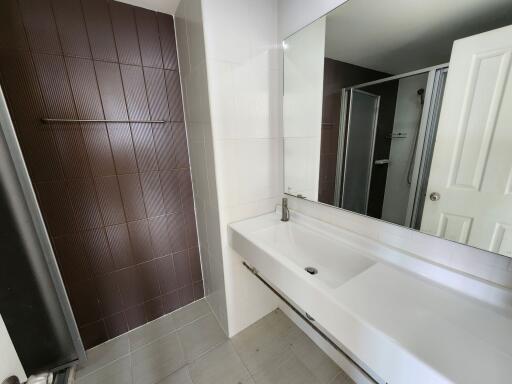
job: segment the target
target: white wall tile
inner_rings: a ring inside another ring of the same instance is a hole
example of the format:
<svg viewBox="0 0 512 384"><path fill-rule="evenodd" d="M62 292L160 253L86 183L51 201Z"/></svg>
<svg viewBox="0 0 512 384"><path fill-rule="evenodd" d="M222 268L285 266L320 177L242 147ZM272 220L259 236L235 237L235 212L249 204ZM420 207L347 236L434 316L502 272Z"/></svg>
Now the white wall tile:
<svg viewBox="0 0 512 384"><path fill-rule="evenodd" d="M217 0L213 1L207 0L203 2L204 27L206 31L205 36L207 55L209 59L216 59L236 63L242 63L249 58L250 54L249 9L249 1L245 0Z"/></svg>
<svg viewBox="0 0 512 384"><path fill-rule="evenodd" d="M320 168L320 137L312 138L307 137L305 138L284 138L284 158L287 162L284 162L284 187L286 192L295 195L300 194L312 200L316 200L318 196L319 168Z"/></svg>
<svg viewBox="0 0 512 384"><path fill-rule="evenodd" d="M228 331L222 251L220 218L217 197L217 183L215 175L214 156L207 79L206 57L202 16L201 0L188 0L181 2L176 14L176 29L182 85L185 95L184 105L194 196L197 218L197 224L205 291L206 297L225 332Z"/></svg>
<svg viewBox="0 0 512 384"><path fill-rule="evenodd" d="M188 0L182 2L177 14L177 24L180 55L187 54L184 64L188 66L184 77L185 106L195 200L198 211L198 227L206 289L208 301L221 324L231 334L238 332L276 307L273 297L242 268L241 259L228 245L227 225L230 221L272 211L282 192L282 164L280 59L277 35L277 0L215 0Z"/></svg>

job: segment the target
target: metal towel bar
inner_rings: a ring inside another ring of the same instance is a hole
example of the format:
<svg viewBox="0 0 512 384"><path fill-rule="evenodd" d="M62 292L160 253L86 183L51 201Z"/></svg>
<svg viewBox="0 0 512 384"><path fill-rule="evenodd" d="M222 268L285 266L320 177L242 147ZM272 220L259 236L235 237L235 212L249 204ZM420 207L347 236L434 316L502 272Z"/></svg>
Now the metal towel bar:
<svg viewBox="0 0 512 384"><path fill-rule="evenodd" d="M153 123L160 124L170 122L165 120L117 120L95 119L69 119L47 118L42 118L41 121L46 124L53 123Z"/></svg>

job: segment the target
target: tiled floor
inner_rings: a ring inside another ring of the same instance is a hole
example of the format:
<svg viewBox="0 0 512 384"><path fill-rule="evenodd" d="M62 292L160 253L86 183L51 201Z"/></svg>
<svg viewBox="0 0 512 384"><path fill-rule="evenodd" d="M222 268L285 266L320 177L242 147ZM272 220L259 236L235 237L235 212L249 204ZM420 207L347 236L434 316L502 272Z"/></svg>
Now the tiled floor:
<svg viewBox="0 0 512 384"><path fill-rule="evenodd" d="M219 326L208 305L204 300L200 300L171 314L156 320L117 338L88 351L88 363L79 369L77 374L78 384L260 384L349 384L353 383L314 343L279 310L274 311L230 340L225 335Z"/></svg>

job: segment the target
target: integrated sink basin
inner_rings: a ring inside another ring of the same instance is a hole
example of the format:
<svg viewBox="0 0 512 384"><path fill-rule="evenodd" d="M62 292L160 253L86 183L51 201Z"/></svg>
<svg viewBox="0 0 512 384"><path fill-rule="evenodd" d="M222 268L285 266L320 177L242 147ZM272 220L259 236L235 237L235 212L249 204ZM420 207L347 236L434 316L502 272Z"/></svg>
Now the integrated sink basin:
<svg viewBox="0 0 512 384"><path fill-rule="evenodd" d="M291 222L283 222L279 221L272 227L254 231L253 238L260 244L265 244L273 252L289 260L294 264L331 288L336 288L373 265L375 261L365 256L360 252L352 248L342 241L332 238L310 228ZM316 273L307 270L307 268L315 269Z"/></svg>
<svg viewBox="0 0 512 384"><path fill-rule="evenodd" d="M294 212L288 222L280 222L278 211L229 225L229 244L259 276L314 319L315 323L327 332L341 348L345 351L379 383L407 384L436 383L506 383L512 376L512 313L510 305L497 306L493 300L500 296L500 302L511 303L512 298L509 291L443 268L361 236ZM481 297L490 297L489 302L483 302Z"/></svg>

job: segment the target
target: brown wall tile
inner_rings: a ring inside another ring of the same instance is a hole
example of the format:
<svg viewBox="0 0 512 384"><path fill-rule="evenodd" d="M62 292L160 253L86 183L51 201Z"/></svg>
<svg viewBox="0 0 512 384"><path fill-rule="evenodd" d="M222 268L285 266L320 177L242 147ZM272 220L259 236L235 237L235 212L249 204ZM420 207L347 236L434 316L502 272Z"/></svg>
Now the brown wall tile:
<svg viewBox="0 0 512 384"><path fill-rule="evenodd" d="M83 137L88 155L92 176L102 176L113 175L116 173L108 134L105 123L81 123Z"/></svg>
<svg viewBox="0 0 512 384"><path fill-rule="evenodd" d="M67 57L65 59L71 87L79 119L103 119L104 117L99 91L96 79L96 75L93 60Z"/></svg>
<svg viewBox="0 0 512 384"><path fill-rule="evenodd" d="M146 87L142 67L130 65L121 65L120 67L127 105L129 117L133 120L149 120L150 116L146 91Z"/></svg>
<svg viewBox="0 0 512 384"><path fill-rule="evenodd" d="M146 214L142 192L138 174L127 174L123 175L119 175L118 178L126 219L129 221L139 220L145 218Z"/></svg>
<svg viewBox="0 0 512 384"><path fill-rule="evenodd" d="M98 228L102 226L102 221L93 181L92 179L73 179L67 181L67 189L73 209L75 217L75 221L78 229L84 230Z"/></svg>
<svg viewBox="0 0 512 384"><path fill-rule="evenodd" d="M80 234L76 233L53 238L54 249L60 268L64 275L64 280L78 282L90 279L92 271L89 261L88 256L84 250Z"/></svg>
<svg viewBox="0 0 512 384"><path fill-rule="evenodd" d="M69 233L73 233L77 230L71 202L67 193L66 182L62 180L57 181L36 183L35 188L40 206L42 210L45 222L52 236L57 236Z"/></svg>
<svg viewBox="0 0 512 384"><path fill-rule="evenodd" d="M186 131L184 123L176 123L172 123L172 146L175 157L175 163L177 168L189 168L189 156L187 144Z"/></svg>
<svg viewBox="0 0 512 384"><path fill-rule="evenodd" d="M178 291L176 289L176 291L166 294L162 297L163 305L163 309L165 313L169 313L174 311L182 306L180 300Z"/></svg>
<svg viewBox="0 0 512 384"><path fill-rule="evenodd" d="M28 49L28 42L27 42L18 2L17 0L4 0L0 2L0 49L2 50L23 49L24 50Z"/></svg>
<svg viewBox="0 0 512 384"><path fill-rule="evenodd" d="M80 333L82 338L82 340L86 349L91 348L108 340L108 337L104 321L100 319L100 321L95 322L79 328Z"/></svg>
<svg viewBox="0 0 512 384"><path fill-rule="evenodd" d="M132 307L140 304L145 301L145 293L143 289L143 284L138 270L133 266L119 271L119 282L124 302L127 306Z"/></svg>
<svg viewBox="0 0 512 384"><path fill-rule="evenodd" d="M147 322L146 312L143 303L142 305L136 306L130 308L124 312L128 327L131 329L137 328Z"/></svg>
<svg viewBox="0 0 512 384"><path fill-rule="evenodd" d="M107 2L104 0L81 0L84 14L92 55L94 59L110 61L117 61L117 55Z"/></svg>
<svg viewBox="0 0 512 384"><path fill-rule="evenodd" d="M136 8L135 13L139 42L142 58L142 62L144 66L162 68L163 64L157 23L156 13L142 8Z"/></svg>
<svg viewBox="0 0 512 384"><path fill-rule="evenodd" d="M164 72L162 69L144 67L144 77L145 77L150 113L153 120L169 120L169 110L167 100Z"/></svg>
<svg viewBox="0 0 512 384"><path fill-rule="evenodd" d="M172 213L181 212L182 208L180 192L179 183L179 175L178 171L161 171L160 174L160 180L163 192L165 209L168 214Z"/></svg>
<svg viewBox="0 0 512 384"><path fill-rule="evenodd" d="M167 14L157 13L158 26L159 30L160 40L161 45L164 68L167 69L178 70L178 62L176 44L174 25L174 21L172 16Z"/></svg>
<svg viewBox="0 0 512 384"><path fill-rule="evenodd" d="M111 149L113 155L115 167L118 174L133 173L138 171L137 163L129 124L123 124L107 123L107 128Z"/></svg>
<svg viewBox="0 0 512 384"><path fill-rule="evenodd" d="M119 284L119 272L98 277L95 282L102 313L105 316L109 316L122 311L126 308Z"/></svg>
<svg viewBox="0 0 512 384"><path fill-rule="evenodd" d="M184 251L173 253L173 259L176 271L177 281L178 288L182 288L188 285L192 285L192 278L190 270L190 265L189 260L188 253L186 250Z"/></svg>
<svg viewBox="0 0 512 384"><path fill-rule="evenodd" d="M81 326L95 321L102 316L101 315L95 281L90 279L85 281L76 283L69 287L68 290L70 300L78 326Z"/></svg>
<svg viewBox="0 0 512 384"><path fill-rule="evenodd" d="M134 8L126 4L116 1L114 1L109 3L114 34L120 63L137 65L141 66L141 57L138 40L137 31L135 20Z"/></svg>
<svg viewBox="0 0 512 384"><path fill-rule="evenodd" d="M124 313L121 312L114 315L107 317L104 319L107 332L109 338L113 338L118 336L128 331L129 330Z"/></svg>
<svg viewBox="0 0 512 384"><path fill-rule="evenodd" d="M160 170L170 170L176 168L176 159L175 155L171 149L171 151L168 149L173 147L172 129L170 124L153 124L153 133L154 137L156 154L157 154L158 166Z"/></svg>
<svg viewBox="0 0 512 384"><path fill-rule="evenodd" d="M114 264L117 269L119 269L134 265L134 260L128 231L126 223L105 228Z"/></svg>
<svg viewBox="0 0 512 384"><path fill-rule="evenodd" d="M67 119L74 119L77 117L72 98L65 67L63 57L58 55L38 54L33 55L43 95L49 117Z"/></svg>
<svg viewBox="0 0 512 384"><path fill-rule="evenodd" d="M139 124L135 123L131 125L132 140L134 145L135 154L139 171L146 171L157 170L158 166L153 136L151 126L151 124Z"/></svg>
<svg viewBox="0 0 512 384"><path fill-rule="evenodd" d="M5 94L19 140L49 233L84 343L88 348L202 297L203 292L185 126L172 17L109 0L2 0L0 4L0 82ZM110 123L42 124L42 117L62 118L134 120L164 119L166 124L134 123Z"/></svg>
<svg viewBox="0 0 512 384"><path fill-rule="evenodd" d="M188 253L189 260L191 272L192 281L195 282L200 281L202 280L202 276L200 258L199 250L196 246L195 248L189 248Z"/></svg>
<svg viewBox="0 0 512 384"><path fill-rule="evenodd" d="M180 122L184 122L183 107L181 93L181 84L179 75L179 71L175 71L165 70L165 77L167 93L167 97L169 105L170 116L172 121Z"/></svg>
<svg viewBox="0 0 512 384"><path fill-rule="evenodd" d="M128 228L133 254L135 261L139 263L151 260L155 257L152 244L149 230L149 226L147 220L141 220L128 223Z"/></svg>
<svg viewBox="0 0 512 384"><path fill-rule="evenodd" d="M154 250L158 258L172 253L171 246L171 241L169 235L168 236L167 220L165 216L160 216L153 218L149 219L149 223L150 233Z"/></svg>
<svg viewBox="0 0 512 384"><path fill-rule="evenodd" d="M37 51L57 54L61 52L60 45L50 0L40 0L36 1L30 0L20 0L19 2L23 20L30 45L30 47L33 51Z"/></svg>
<svg viewBox="0 0 512 384"><path fill-rule="evenodd" d="M148 321L151 321L163 315L164 313L162 301L162 297L158 297L156 298L148 301L144 303L145 313L146 311L146 316Z"/></svg>
<svg viewBox="0 0 512 384"><path fill-rule="evenodd" d="M165 294L172 292L179 288L173 256L169 255L162 258L157 259L156 263L158 276L158 279L162 293Z"/></svg>
<svg viewBox="0 0 512 384"><path fill-rule="evenodd" d="M160 216L165 214L165 209L159 173L160 172L150 172L146 173L140 173L140 179L146 208L147 216L150 217Z"/></svg>
<svg viewBox="0 0 512 384"><path fill-rule="evenodd" d="M80 3L80 0L51 0L63 53L66 55L82 57L91 57L86 27Z"/></svg>
<svg viewBox="0 0 512 384"><path fill-rule="evenodd" d="M194 295L193 287L194 286L190 285L179 289L179 294L181 305L186 305L194 301L195 300Z"/></svg>
<svg viewBox="0 0 512 384"><path fill-rule="evenodd" d="M89 262L92 272L96 275L102 275L111 272L115 269L114 263L111 255L105 229L102 228L81 233L83 250Z"/></svg>
<svg viewBox="0 0 512 384"><path fill-rule="evenodd" d="M126 218L124 212L123 204L119 188L119 184L116 176L108 176L108 177L95 178L95 184L100 208L104 224L108 226L126 222Z"/></svg>
<svg viewBox="0 0 512 384"><path fill-rule="evenodd" d="M57 179L63 177L54 136L50 126L41 124L40 119L47 116L34 65L29 52L0 51L0 66L2 85L15 126L16 130L31 176L34 181Z"/></svg>
<svg viewBox="0 0 512 384"><path fill-rule="evenodd" d="M127 120L128 118L124 96L119 64L99 61L94 61L94 65L104 112L106 119L121 120Z"/></svg>
<svg viewBox="0 0 512 384"><path fill-rule="evenodd" d="M81 129L79 124L52 124L53 132L55 136L61 162L65 177L70 178L83 178L90 177L89 161L84 140Z"/></svg>
<svg viewBox="0 0 512 384"><path fill-rule="evenodd" d="M167 223L168 231L171 242L172 253L187 249L186 234L185 222L183 213L179 213L171 214L167 216Z"/></svg>
<svg viewBox="0 0 512 384"><path fill-rule="evenodd" d="M204 297L204 291L203 282L201 281L194 283L193 287L194 299L194 300L198 300L203 297Z"/></svg>

